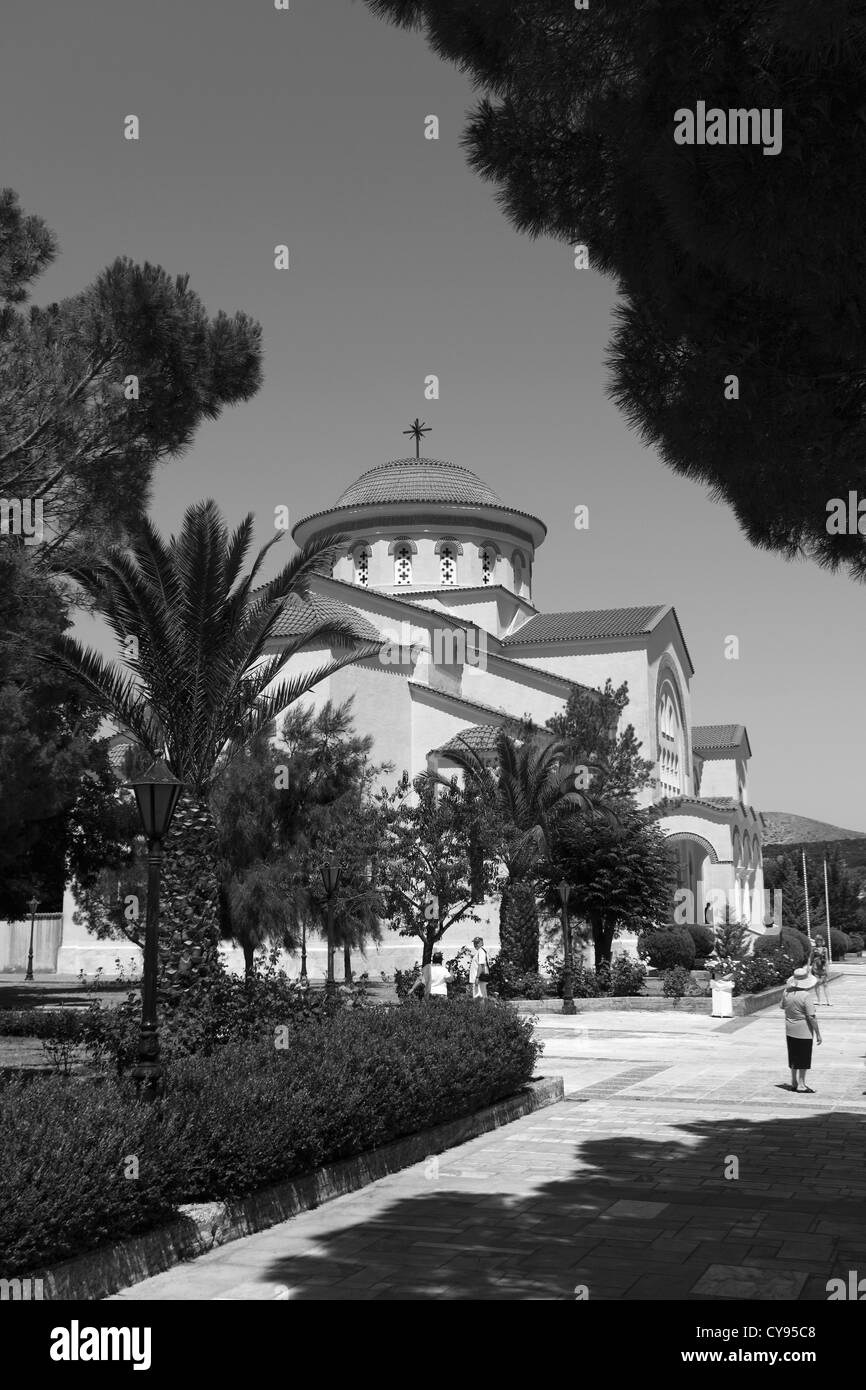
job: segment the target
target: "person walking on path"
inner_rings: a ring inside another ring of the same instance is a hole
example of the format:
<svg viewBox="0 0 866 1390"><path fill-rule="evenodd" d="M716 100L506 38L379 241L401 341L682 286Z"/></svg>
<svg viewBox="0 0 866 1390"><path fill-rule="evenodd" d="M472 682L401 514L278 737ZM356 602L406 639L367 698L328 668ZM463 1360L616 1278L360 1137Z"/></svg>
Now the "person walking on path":
<svg viewBox="0 0 866 1390"><path fill-rule="evenodd" d="M430 963L422 967L419 978L409 991L410 995L423 987L425 999L433 997L447 997L447 987L453 978L443 963L442 952L433 952Z"/></svg>
<svg viewBox="0 0 866 1390"><path fill-rule="evenodd" d="M474 953L470 961L469 974L469 981L472 988L472 999L487 999L490 974L489 959L484 945L483 938L479 936L473 939Z"/></svg>
<svg viewBox="0 0 866 1390"><path fill-rule="evenodd" d="M816 1004L820 1003L820 991L824 992L824 1003L828 1008L830 1005L828 987L828 955L823 936L818 935L815 939L815 945L811 959L811 966L812 972L816 979L816 986L815 990Z"/></svg>
<svg viewBox="0 0 866 1390"><path fill-rule="evenodd" d="M792 977L787 982L781 1003L785 1015L788 1062L791 1075L791 1091L814 1093L806 1084L806 1074L811 1067L813 1038L821 1045L822 1039L815 1012L815 1004L811 992L817 983L808 964L795 970Z"/></svg>

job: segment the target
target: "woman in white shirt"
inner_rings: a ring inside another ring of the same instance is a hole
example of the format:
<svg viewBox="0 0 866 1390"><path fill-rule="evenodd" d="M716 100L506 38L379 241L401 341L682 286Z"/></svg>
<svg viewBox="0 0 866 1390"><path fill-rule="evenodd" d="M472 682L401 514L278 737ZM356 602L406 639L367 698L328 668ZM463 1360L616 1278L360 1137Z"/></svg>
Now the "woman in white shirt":
<svg viewBox="0 0 866 1390"><path fill-rule="evenodd" d="M469 974L469 981L472 988L472 999L483 999L487 997L489 974L489 959L481 937L477 937L472 941L475 951L470 961Z"/></svg>
<svg viewBox="0 0 866 1390"><path fill-rule="evenodd" d="M423 966L418 980L412 988L411 994L423 986L425 998L438 997L447 997L447 985L451 982L452 977L443 963L443 957L441 952L434 952L430 963Z"/></svg>

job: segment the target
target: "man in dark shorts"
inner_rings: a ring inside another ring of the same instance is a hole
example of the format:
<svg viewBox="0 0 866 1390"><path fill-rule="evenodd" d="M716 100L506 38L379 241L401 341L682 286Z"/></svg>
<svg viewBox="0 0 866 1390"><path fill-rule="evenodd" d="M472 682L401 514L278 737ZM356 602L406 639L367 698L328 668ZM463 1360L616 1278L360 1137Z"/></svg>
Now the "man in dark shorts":
<svg viewBox="0 0 866 1390"><path fill-rule="evenodd" d="M815 1002L811 992L817 983L808 964L795 970L787 983L781 1002L785 1015L788 1062L791 1075L791 1090L814 1093L806 1084L806 1074L811 1067L813 1038L821 1045L822 1040L815 1012Z"/></svg>

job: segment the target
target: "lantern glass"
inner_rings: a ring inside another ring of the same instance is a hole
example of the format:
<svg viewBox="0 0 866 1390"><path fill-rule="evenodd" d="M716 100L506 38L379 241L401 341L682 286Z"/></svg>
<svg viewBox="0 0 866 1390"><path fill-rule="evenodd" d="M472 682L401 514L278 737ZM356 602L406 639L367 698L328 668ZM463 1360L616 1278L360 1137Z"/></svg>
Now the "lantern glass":
<svg viewBox="0 0 866 1390"><path fill-rule="evenodd" d="M334 853L330 858L327 864L323 865L321 869L321 875L326 894L330 897L337 891L341 876L341 867L337 857Z"/></svg>
<svg viewBox="0 0 866 1390"><path fill-rule="evenodd" d="M571 887L566 880L563 879L558 886L558 890L563 906L567 906L571 891Z"/></svg>
<svg viewBox="0 0 866 1390"><path fill-rule="evenodd" d="M183 787L182 783L173 777L166 763L161 760L156 763L136 782L132 783L144 832L148 840L161 839L167 834Z"/></svg>

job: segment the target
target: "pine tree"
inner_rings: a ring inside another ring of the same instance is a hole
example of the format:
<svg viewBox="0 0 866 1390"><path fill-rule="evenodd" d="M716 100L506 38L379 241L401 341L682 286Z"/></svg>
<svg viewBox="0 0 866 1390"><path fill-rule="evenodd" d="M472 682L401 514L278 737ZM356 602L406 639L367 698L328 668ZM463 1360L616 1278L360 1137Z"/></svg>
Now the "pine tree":
<svg viewBox="0 0 866 1390"><path fill-rule="evenodd" d="M804 552L821 564L866 578L866 524L854 534L828 534L828 502L866 493L866 240L866 124L862 97L866 72L866 12L851 0L607 0L583 10L556 0L369 0L370 10L399 25L424 29L432 49L467 73L484 95L470 118L465 139L471 165L496 186L499 202L518 231L587 247L590 266L615 279L619 302L611 354L611 394L638 432L676 472L699 481L731 506L751 543L791 556ZM762 140L731 146L675 143L675 112L694 110L699 99L710 109L781 112L782 151L767 156Z"/></svg>
<svg viewBox="0 0 866 1390"><path fill-rule="evenodd" d="M121 538L145 513L155 464L185 451L202 420L217 418L225 406L251 398L261 382L261 328L244 314L209 316L184 275L172 277L159 267L119 258L83 291L57 304L21 310L34 280L56 258L56 241L41 219L23 214L13 190L0 190L0 498L39 501L43 510L43 540L32 547L34 563L62 565L75 550L86 553L92 543Z"/></svg>

